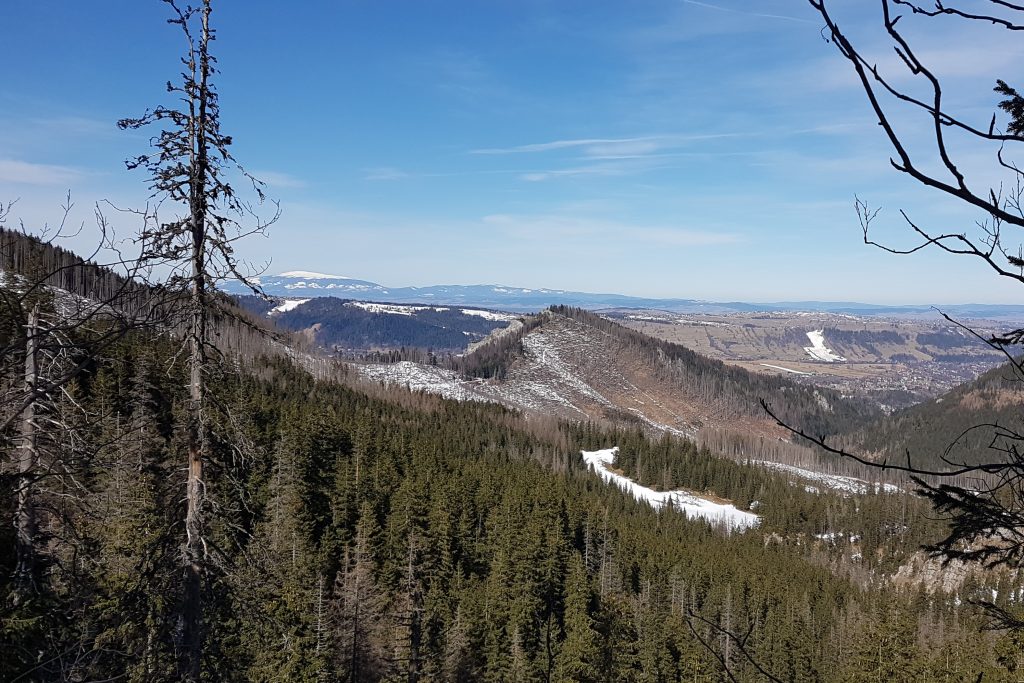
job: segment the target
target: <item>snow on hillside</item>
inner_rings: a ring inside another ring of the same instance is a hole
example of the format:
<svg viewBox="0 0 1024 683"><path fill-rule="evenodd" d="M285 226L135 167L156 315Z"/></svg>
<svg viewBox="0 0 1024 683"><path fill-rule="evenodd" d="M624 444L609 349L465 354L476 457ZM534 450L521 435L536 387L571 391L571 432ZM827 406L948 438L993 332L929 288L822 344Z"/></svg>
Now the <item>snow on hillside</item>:
<svg viewBox="0 0 1024 683"><path fill-rule="evenodd" d="M812 346L808 347L803 348L812 358L826 362L846 361L844 357L840 356L825 346L823 330L816 330L805 333L811 342Z"/></svg>
<svg viewBox="0 0 1024 683"><path fill-rule="evenodd" d="M278 277L298 278L315 280L320 279L349 280L353 279L345 276L325 274L315 272L298 270L280 273Z"/></svg>
<svg viewBox="0 0 1024 683"><path fill-rule="evenodd" d="M893 484L874 483L853 477L821 473L798 467L770 461L749 461L753 464L773 470L787 473L833 490L853 494L865 494L871 491L890 493L900 493L901 488ZM806 485L805 489L817 493L817 488L812 485Z"/></svg>
<svg viewBox="0 0 1024 683"><path fill-rule="evenodd" d="M438 307L407 305L385 304L366 302L348 302L345 306L356 307L374 313L411 316L420 311L431 310L438 312L448 311L450 309L443 307Z"/></svg>
<svg viewBox="0 0 1024 683"><path fill-rule="evenodd" d="M465 351L467 355L472 353L477 349L485 345L495 341L505 336L514 334L523 328L524 324L521 319L517 318L511 321L508 326L495 328L492 332L482 339L468 345Z"/></svg>
<svg viewBox="0 0 1024 683"><path fill-rule="evenodd" d="M390 386L403 386L412 391L423 391L451 399L463 401L468 400L484 401L488 399L467 390L463 381L455 372L440 367L423 365L408 361L402 361L397 363L383 364L357 364L351 365L361 377L367 380L383 383Z"/></svg>
<svg viewBox="0 0 1024 683"><path fill-rule="evenodd" d="M539 330L523 338L523 349L529 357L538 362L552 373L557 380L567 388L600 404L609 407L614 405L605 397L577 375L573 368L561 356L561 349L559 343L548 334L546 330ZM583 344L586 340L580 339L578 343Z"/></svg>
<svg viewBox="0 0 1024 683"><path fill-rule="evenodd" d="M295 309L299 306L308 302L311 299L294 299L290 300L286 300L269 311L268 316L277 313L283 313L291 311Z"/></svg>
<svg viewBox="0 0 1024 683"><path fill-rule="evenodd" d="M581 451L584 462L607 482L614 484L624 491L633 495L636 500L646 502L656 509L662 509L667 505L691 518L699 518L715 524L722 524L730 530L736 529L742 530L756 526L760 523L760 517L753 513L739 510L733 504L718 504L685 491L657 491L640 485L626 477L610 470L608 466L614 462L618 447L594 451Z"/></svg>
<svg viewBox="0 0 1024 683"><path fill-rule="evenodd" d="M518 319L519 316L510 313L506 313L473 309L460 309L463 315L480 317L492 321L512 321Z"/></svg>

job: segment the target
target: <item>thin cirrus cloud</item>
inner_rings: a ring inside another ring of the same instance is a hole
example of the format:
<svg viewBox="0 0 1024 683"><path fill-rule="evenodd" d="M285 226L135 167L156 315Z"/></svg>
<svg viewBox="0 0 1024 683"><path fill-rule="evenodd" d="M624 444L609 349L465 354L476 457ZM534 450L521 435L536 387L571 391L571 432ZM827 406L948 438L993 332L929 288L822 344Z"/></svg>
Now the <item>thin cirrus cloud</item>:
<svg viewBox="0 0 1024 683"><path fill-rule="evenodd" d="M12 159L0 159L0 182L28 185L71 185L83 179L86 174L81 170L67 166L35 163Z"/></svg>
<svg viewBox="0 0 1024 683"><path fill-rule="evenodd" d="M584 156L596 157L617 155L634 156L654 153L665 149L678 147L690 143L712 140L740 137L740 133L712 133L708 134L689 134L657 135L617 138L593 138L565 139L507 147L474 149L469 153L479 155L499 155L541 153L559 150L580 150Z"/></svg>
<svg viewBox="0 0 1024 683"><path fill-rule="evenodd" d="M810 19L778 14L748 11L701 1L697 0L682 0L683 4L701 7L727 13L744 15L753 17L780 20L792 22L811 24L817 23Z"/></svg>
<svg viewBox="0 0 1024 683"><path fill-rule="evenodd" d="M306 185L305 181L286 173L266 170L252 171L252 176L258 180L264 183L271 188L282 188L293 189L305 187Z"/></svg>

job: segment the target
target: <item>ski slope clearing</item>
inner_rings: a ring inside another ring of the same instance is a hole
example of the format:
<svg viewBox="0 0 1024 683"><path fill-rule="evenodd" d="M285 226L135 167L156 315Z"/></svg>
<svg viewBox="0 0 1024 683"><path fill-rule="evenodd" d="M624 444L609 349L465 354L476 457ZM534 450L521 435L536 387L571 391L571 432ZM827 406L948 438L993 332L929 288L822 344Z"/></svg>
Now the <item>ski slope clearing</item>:
<svg viewBox="0 0 1024 683"><path fill-rule="evenodd" d="M304 304L311 300L309 299L294 299L292 300L286 300L272 309L268 314L268 316L275 314L289 312Z"/></svg>
<svg viewBox="0 0 1024 683"><path fill-rule="evenodd" d="M730 530L743 530L757 526L761 520L758 515L740 510L731 504L719 504L699 497L686 491L657 491L640 485L626 477L610 470L609 466L614 463L618 447L594 451L581 451L584 462L607 482L614 484L624 491L633 495L636 500L646 502L658 510L670 505L672 509L681 512L690 518L706 520L715 525L721 525Z"/></svg>
<svg viewBox="0 0 1024 683"><path fill-rule="evenodd" d="M790 465L768 461L749 461L753 464L773 470L786 473L829 489L845 493L862 495L871 492L880 492L889 494L902 492L901 487L888 483L868 482L864 480L847 476L826 474ZM811 485L805 485L805 489L813 493L818 492L817 486Z"/></svg>
<svg viewBox="0 0 1024 683"><path fill-rule="evenodd" d="M813 346L803 348L814 359L827 362L847 361L844 357L840 356L825 346L824 334L824 330L815 330L806 333Z"/></svg>

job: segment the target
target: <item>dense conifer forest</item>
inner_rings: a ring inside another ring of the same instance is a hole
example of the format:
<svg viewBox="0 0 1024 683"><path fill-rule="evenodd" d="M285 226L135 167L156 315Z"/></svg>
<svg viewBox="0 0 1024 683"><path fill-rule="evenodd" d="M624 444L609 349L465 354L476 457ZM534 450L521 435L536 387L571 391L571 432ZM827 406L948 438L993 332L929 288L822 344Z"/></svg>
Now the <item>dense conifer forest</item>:
<svg viewBox="0 0 1024 683"><path fill-rule="evenodd" d="M1007 363L983 374L975 380L956 387L945 395L894 413L855 430L841 440L881 457L903 457L909 452L916 465L923 468L950 469L957 463L977 464L981 462L1003 461L1012 456L1004 451L1012 444L1014 435L1021 432L1020 406L1024 401L1024 386L1016 375L1012 364Z"/></svg>
<svg viewBox="0 0 1024 683"><path fill-rule="evenodd" d="M279 357L222 366L214 388L218 404L208 476L210 572L205 579L203 673L207 680L426 680L693 681L760 680L754 662L786 681L961 680L985 670L988 680L1016 680L1014 646L983 630L969 609L957 603L995 580L976 576L955 596L894 588L883 577L940 526L926 521L922 504L910 496L813 494L769 472L729 461L676 438L652 441L642 432L527 418L494 405L464 404L398 391L362 391L312 376ZM13 600L14 525L1 526L3 602L0 677L6 680L175 680L182 585L180 550L184 444L180 427L187 385L172 335L143 331L122 338L41 409L60 428L47 431L32 492L38 527L30 597ZM670 510L656 512L585 471L579 450L619 445L618 466L643 483L713 493L762 514L761 527L731 535ZM4 516L13 518L15 437L4 440ZM818 538L831 531L858 537L859 558ZM15 337L24 320L7 318L4 330ZM4 386L19 381L12 369ZM60 297L42 296L44 308Z"/></svg>
<svg viewBox="0 0 1024 683"><path fill-rule="evenodd" d="M313 344L330 352L349 355L363 351L405 348L450 355L460 352L470 343L480 341L495 329L506 325L510 321L463 313L461 307L445 306L419 306L397 305L403 314L382 312L371 304L354 304L349 300L330 297L316 297L291 310L272 313L273 323L282 330L304 333ZM252 295L236 297L243 308L257 315L265 316L273 310L275 303Z"/></svg>

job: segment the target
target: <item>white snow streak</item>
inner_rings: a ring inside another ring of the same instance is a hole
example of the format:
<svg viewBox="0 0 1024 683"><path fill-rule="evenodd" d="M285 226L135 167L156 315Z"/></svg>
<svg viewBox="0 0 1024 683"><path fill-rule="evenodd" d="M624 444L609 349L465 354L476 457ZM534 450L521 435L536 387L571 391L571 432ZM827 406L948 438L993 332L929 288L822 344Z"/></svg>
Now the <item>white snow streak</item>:
<svg viewBox="0 0 1024 683"><path fill-rule="evenodd" d="M657 491L640 485L626 477L612 471L607 467L614 462L618 447L593 452L581 451L582 456L587 465L606 481L614 484L627 493L631 493L636 500L646 502L656 509L661 509L667 505L691 518L703 519L716 524L722 524L730 530L737 529L741 530L756 526L760 523L760 517L752 513L739 510L732 504L719 504L699 497L685 491Z"/></svg>
<svg viewBox="0 0 1024 683"><path fill-rule="evenodd" d="M812 346L808 347L803 348L812 358L826 362L845 361L844 357L840 356L825 346L823 330L816 330L805 333L811 342Z"/></svg>
<svg viewBox="0 0 1024 683"><path fill-rule="evenodd" d="M764 363L759 364L765 367L799 375L811 375L812 373L805 372L792 369L776 365Z"/></svg>

